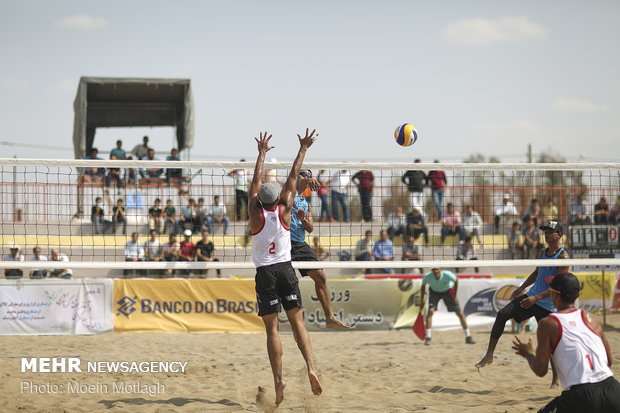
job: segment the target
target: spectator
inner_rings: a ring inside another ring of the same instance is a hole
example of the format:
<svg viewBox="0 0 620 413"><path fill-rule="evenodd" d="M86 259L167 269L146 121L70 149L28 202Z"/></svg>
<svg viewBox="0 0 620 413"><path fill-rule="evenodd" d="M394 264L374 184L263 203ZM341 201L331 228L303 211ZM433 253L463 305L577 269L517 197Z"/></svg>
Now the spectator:
<svg viewBox="0 0 620 413"><path fill-rule="evenodd" d="M546 204L543 208L543 220L546 221L557 221L558 219L558 214L559 214L557 206L556 207L552 198L549 198Z"/></svg>
<svg viewBox="0 0 620 413"><path fill-rule="evenodd" d="M333 221L333 220L329 206L329 201L328 197L329 189L329 178L325 169L321 169L318 175L317 179L320 185L321 185L318 191L318 194L321 201L321 205L320 222Z"/></svg>
<svg viewBox="0 0 620 413"><path fill-rule="evenodd" d="M536 257L538 252L541 247L540 240L540 236L537 229L534 224L534 220L527 216L524 222L525 226L523 230L524 241L523 242L525 256L523 257L526 259L532 259Z"/></svg>
<svg viewBox="0 0 620 413"><path fill-rule="evenodd" d="M512 227L507 233L509 249L511 254L511 259L515 259L519 255L522 259L524 252L524 245L522 239L522 234L520 228L520 224L516 221L512 223Z"/></svg>
<svg viewBox="0 0 620 413"><path fill-rule="evenodd" d="M116 147L111 150L110 153L111 155L115 155L116 159L123 160L127 159L126 158L126 153L124 149L122 147L122 139L121 141L120 139L116 141Z"/></svg>
<svg viewBox="0 0 620 413"><path fill-rule="evenodd" d="M462 218L464 236L471 236L475 235L479 245L483 245L481 233L483 226L483 222L478 212L474 211L472 205L466 205L464 214Z"/></svg>
<svg viewBox="0 0 620 413"><path fill-rule="evenodd" d="M372 260L374 244L372 240L372 233L369 229L365 233L365 237L359 240L356 245L355 252L355 261L370 261ZM369 274L373 271L370 269L366 269L364 273Z"/></svg>
<svg viewBox="0 0 620 413"><path fill-rule="evenodd" d="M247 185L249 181L249 172L247 169L239 168L240 169L235 169L228 173L228 177L229 176L233 177L235 184L235 213L236 221L242 221L242 209L244 204L246 208L245 213L243 220L248 220L248 214L247 210L248 206L248 200ZM241 158L240 162L245 162L245 160Z"/></svg>
<svg viewBox="0 0 620 413"><path fill-rule="evenodd" d="M514 218L519 215L516 208L510 199L510 195L507 193L505 193L502 201L502 205L495 209L495 213L494 224L495 234L499 234L500 225L501 223L503 228L507 222L512 222L516 219Z"/></svg>
<svg viewBox="0 0 620 413"><path fill-rule="evenodd" d="M327 260L327 259L330 255L330 253L328 249L323 247L319 244L319 237L314 236L316 237L313 237L313 246L312 248L316 255L319 259L321 261Z"/></svg>
<svg viewBox="0 0 620 413"><path fill-rule="evenodd" d="M423 192L427 179L425 172L420 170L408 170L401 178L402 183L406 185L409 192L410 207L419 209L421 215L424 216L424 201ZM414 163L421 163L420 159L415 159Z"/></svg>
<svg viewBox="0 0 620 413"><path fill-rule="evenodd" d="M610 208L607 200L605 197L601 197L599 203L596 204L594 208L594 224L607 224L611 221L609 220L610 214Z"/></svg>
<svg viewBox="0 0 620 413"><path fill-rule="evenodd" d="M166 171L166 176L167 184L170 185L174 181L180 184L182 181L182 168L167 168ZM170 155L166 156L166 161L180 161L180 157L178 156L178 152L176 148L172 148Z"/></svg>
<svg viewBox="0 0 620 413"><path fill-rule="evenodd" d="M388 217L388 225L387 232L390 239L393 240L394 236L403 235L406 229L407 223L407 219L403 212L402 207L397 207L395 211L391 212Z"/></svg>
<svg viewBox="0 0 620 413"><path fill-rule="evenodd" d="M576 199L572 201L569 210L569 225L582 225L591 223L589 215L589 209L583 193L577 195Z"/></svg>
<svg viewBox="0 0 620 413"><path fill-rule="evenodd" d="M147 180L147 181L156 180L162 175L164 171L163 168L156 167L154 168L141 168L139 171L141 176ZM154 161L159 160L155 157L155 153L154 149L150 148L148 150L147 156L139 159L144 160Z"/></svg>
<svg viewBox="0 0 620 413"><path fill-rule="evenodd" d="M164 209L164 221L165 219L164 228L164 233L168 233L168 228L171 228L172 233L177 234L179 231L179 226L178 221L176 215L176 209L173 205L172 200L168 199L166 202L166 206Z"/></svg>
<svg viewBox="0 0 620 413"><path fill-rule="evenodd" d="M37 269L39 268L30 270L30 279L41 279L47 277L47 269ZM40 247L36 246L33 249L33 257L31 257L29 261L47 262L47 257L41 255L41 251Z"/></svg>
<svg viewBox="0 0 620 413"><path fill-rule="evenodd" d="M144 251L145 261L150 262L159 262L163 260L163 256L162 247L161 243L158 237L158 233L155 229L151 229L149 233L151 237L144 243ZM146 275L155 274L161 274L161 271L157 270L150 270L150 269L146 271Z"/></svg>
<svg viewBox="0 0 620 413"><path fill-rule="evenodd" d="M108 168L108 172L105 178L105 184L106 188L110 187L113 180L116 184L117 192L122 188L121 172L121 168L116 167L112 167ZM116 154L112 153L110 155L110 160L117 160Z"/></svg>
<svg viewBox="0 0 620 413"><path fill-rule="evenodd" d="M380 230L380 240L375 243L373 250L374 259L377 261L393 261L394 259L395 253L393 244L391 240L389 240L388 235L386 230ZM382 272L388 274L392 272L392 269L388 268L378 270Z"/></svg>
<svg viewBox="0 0 620 413"><path fill-rule="evenodd" d="M223 234L226 236L229 224L229 219L226 214L226 207L220 204L220 196L216 194L213 198L214 203L211 207L208 214L207 219L207 225L209 233L213 233L213 224L223 224Z"/></svg>
<svg viewBox="0 0 620 413"><path fill-rule="evenodd" d="M119 198L116 205L113 209L113 214L112 219L113 231L116 235L116 226L122 223L122 234L126 236L126 229L127 225L126 212L123 199Z"/></svg>
<svg viewBox="0 0 620 413"><path fill-rule="evenodd" d="M444 187L448 184L446 174L441 170L433 170L429 172L427 178L427 182L430 182L432 193L433 202L438 214L438 221L443 217L443 207ZM439 160L435 160L435 163L439 163Z"/></svg>
<svg viewBox="0 0 620 413"><path fill-rule="evenodd" d="M532 197L530 205L526 208L524 219L528 216L532 219L535 226L537 227L538 225L539 219L542 213L538 199Z"/></svg>
<svg viewBox="0 0 620 413"><path fill-rule="evenodd" d="M467 236L463 238L465 239L460 240L457 247L456 256L456 260L478 260L476 253L474 245L471 236ZM480 268L474 267L475 272L478 273Z"/></svg>
<svg viewBox="0 0 620 413"><path fill-rule="evenodd" d="M204 229L202 232L202 238L196 245L195 252L196 250L196 260L200 262L217 262L221 261L216 257L216 251L213 242L209 239L210 233ZM199 270L198 273L202 275L208 275L208 269L206 268L203 270ZM216 269L217 278L221 278L221 268Z"/></svg>
<svg viewBox="0 0 620 413"><path fill-rule="evenodd" d="M264 172L262 179L263 183L272 182L279 182L282 186L282 182L280 182L277 178L277 170L275 169L265 169ZM270 161L274 163L277 162L277 158L271 158Z"/></svg>
<svg viewBox="0 0 620 413"><path fill-rule="evenodd" d="M429 245L429 240L428 229L425 225L425 221L419 209L414 207L407 215L406 218L407 227L406 228L406 235L412 235L416 239L422 234L424 237L425 245Z"/></svg>
<svg viewBox="0 0 620 413"><path fill-rule="evenodd" d="M406 237L406 241L403 245L402 250L402 261L422 261L422 249L421 245L417 243L417 239L410 235ZM420 272L424 274L423 268L419 268Z"/></svg>
<svg viewBox="0 0 620 413"><path fill-rule="evenodd" d="M93 223L94 229L95 234L104 234L109 228L112 224L112 222L105 220L103 204L101 197L97 197L95 201L95 205L92 206L91 211L91 222ZM101 227L103 224L103 230Z"/></svg>
<svg viewBox="0 0 620 413"><path fill-rule="evenodd" d="M127 242L124 249L125 259L126 262L140 262L144 261L145 255L143 244L139 241L138 236L138 232L133 232L131 235L131 240ZM126 276L130 274L141 274L140 270L125 269L123 274Z"/></svg>
<svg viewBox="0 0 620 413"><path fill-rule="evenodd" d="M197 209L195 201L193 198L189 198L187 206L181 208L181 215L179 221L180 227L183 229L188 229L192 230L200 226L200 220Z"/></svg>
<svg viewBox="0 0 620 413"><path fill-rule="evenodd" d="M175 262L179 261L180 257L180 245L177 241L176 234L172 233L174 234L170 234L168 243L166 243L162 249L163 256L165 261L171 262ZM169 276L176 274L176 270L170 269L166 269L165 273Z"/></svg>
<svg viewBox="0 0 620 413"><path fill-rule="evenodd" d="M127 167L129 168L125 168L124 179L127 185L132 185L137 183L137 169L133 167ZM128 155L127 160L133 160L133 156L129 156Z"/></svg>
<svg viewBox="0 0 620 413"><path fill-rule="evenodd" d="M192 230L186 229L183 234L184 234L184 240L180 244L180 250L179 259L180 261L191 262L195 261L196 251L196 245L192 242L191 238L192 234ZM187 275L191 275L191 270L186 270L182 272Z"/></svg>
<svg viewBox="0 0 620 413"><path fill-rule="evenodd" d="M617 195L614 205L611 207L610 212L610 223L615 225L620 224L620 195Z"/></svg>
<svg viewBox="0 0 620 413"><path fill-rule="evenodd" d="M105 176L105 168L85 168L85 174L83 178L85 182L102 182ZM98 156L98 148L91 148L89 155L87 155L85 159L90 160L102 160Z"/></svg>
<svg viewBox="0 0 620 413"><path fill-rule="evenodd" d="M441 221L442 225L441 232L441 245L444 246L445 238L449 235L459 235L459 240L463 240L464 236L463 228L461 225L461 217L459 212L455 210L452 203L448 203L445 214L442 217Z"/></svg>
<svg viewBox="0 0 620 413"><path fill-rule="evenodd" d="M356 173L350 180L356 185L360 195L361 206L362 210L362 217L365 222L372 222L372 195L374 187L374 174L369 170L363 170Z"/></svg>
<svg viewBox="0 0 620 413"><path fill-rule="evenodd" d="M149 140L148 136L144 136L143 139L143 143L137 145L132 149L131 154L135 155L136 159L140 160L146 157L147 157L149 149L151 149L148 145Z"/></svg>
<svg viewBox="0 0 620 413"><path fill-rule="evenodd" d="M161 201L158 197L154 202L154 204L149 210L149 218L148 220L149 230L156 230L158 234L162 234L164 229L165 221L162 215Z"/></svg>
<svg viewBox="0 0 620 413"><path fill-rule="evenodd" d="M350 173L346 170L337 170L330 178L331 197L332 215L335 221L339 221L340 216L339 211L339 207L342 207L343 217L343 222L348 222L350 219L350 215L347 198L347 193L350 182Z"/></svg>
<svg viewBox="0 0 620 413"><path fill-rule="evenodd" d="M67 268L56 268L50 270L49 274L49 278L55 278L70 279L72 276L72 270ZM68 262L70 261L67 255L59 252L59 250L54 248L50 250L50 256L49 261L58 262Z"/></svg>
<svg viewBox="0 0 620 413"><path fill-rule="evenodd" d="M10 253L4 256L3 261L7 261L22 262L24 261L24 256L20 252L20 246L16 244L9 244L8 247ZM15 268L11 269L7 268L4 271L6 279L17 279L23 277L23 270Z"/></svg>
<svg viewBox="0 0 620 413"><path fill-rule="evenodd" d="M198 198L198 203L196 207L196 211L198 219L197 225L193 228L193 233L201 233L203 229L207 228L207 219L209 212L208 208L205 205L205 201L203 197Z"/></svg>

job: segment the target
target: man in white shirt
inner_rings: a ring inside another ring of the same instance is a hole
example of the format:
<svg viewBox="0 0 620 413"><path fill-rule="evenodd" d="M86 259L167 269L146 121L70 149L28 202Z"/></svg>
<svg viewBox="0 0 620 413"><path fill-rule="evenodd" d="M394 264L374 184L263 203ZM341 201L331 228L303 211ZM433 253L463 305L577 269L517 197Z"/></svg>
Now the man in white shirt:
<svg viewBox="0 0 620 413"><path fill-rule="evenodd" d="M220 204L220 196L215 194L214 198L214 203L211 207L208 214L207 219L207 225L209 233L213 235L213 224L223 224L223 232L226 236L229 223L229 219L226 215L226 207Z"/></svg>
<svg viewBox="0 0 620 413"><path fill-rule="evenodd" d="M131 236L133 238L128 242L126 244L124 250L125 258L127 262L140 262L144 261L145 256L143 244L138 240L138 232L133 232ZM133 273L142 274L139 270L135 272L132 270L124 269L124 275L129 275L127 274Z"/></svg>
<svg viewBox="0 0 620 413"><path fill-rule="evenodd" d="M334 172L330 179L330 186L332 198L332 217L335 221L339 221L339 204L342 208L343 214L343 222L349 222L350 218L350 214L348 205L347 194L348 188L350 184L351 178L350 172L346 170L341 170Z"/></svg>
<svg viewBox="0 0 620 413"><path fill-rule="evenodd" d="M41 255L41 251L40 247L36 246L33 249L33 257L31 257L29 261L38 262L47 261L47 257ZM47 277L47 269L41 269L37 268L30 271L30 279L39 279Z"/></svg>
<svg viewBox="0 0 620 413"><path fill-rule="evenodd" d="M20 246L14 243L8 245L10 253L4 256L3 261L9 261L24 262L24 256L20 252ZM17 279L23 277L23 273L22 269L16 268L12 268L10 269L8 268L4 270L6 280L7 279Z"/></svg>
<svg viewBox="0 0 620 413"><path fill-rule="evenodd" d="M157 231L153 228L150 232L150 238L146 241L144 245L144 249L145 261L158 262L163 260L162 249L161 241L159 240ZM161 271L157 270L152 270L148 269L150 270L146 270L146 275L155 274L160 275Z"/></svg>
<svg viewBox="0 0 620 413"><path fill-rule="evenodd" d="M481 234L483 226L483 222L478 212L474 211L472 205L466 205L465 212L462 217L462 223L465 235L467 236L471 236L475 235L479 245L483 245L482 240Z"/></svg>
<svg viewBox="0 0 620 413"><path fill-rule="evenodd" d="M517 218L519 214L508 193L505 193L503 197L502 204L496 208L495 213L494 226L495 230L495 234L499 234L500 224L502 220L509 225Z"/></svg>
<svg viewBox="0 0 620 413"><path fill-rule="evenodd" d="M72 277L72 269L67 269L57 268L55 269L51 269L49 274L49 278L59 278L68 279ZM68 262L70 261L67 255L59 252L59 250L54 248L50 250L50 257L49 261L60 262Z"/></svg>

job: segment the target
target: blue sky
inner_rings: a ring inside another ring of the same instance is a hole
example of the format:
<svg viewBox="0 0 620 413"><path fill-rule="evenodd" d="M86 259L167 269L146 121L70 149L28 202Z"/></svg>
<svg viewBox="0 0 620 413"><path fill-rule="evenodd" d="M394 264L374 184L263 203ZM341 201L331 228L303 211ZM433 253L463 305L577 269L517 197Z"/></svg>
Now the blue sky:
<svg viewBox="0 0 620 413"><path fill-rule="evenodd" d="M406 161L411 159L461 161L474 152L508 161L524 161L528 143L533 144L535 154L547 150L571 160L617 161L620 154L617 122L620 112L620 41L620 1L436 1L317 1L313 2L189 1L166 2L138 1L0 1L0 99L2 156L72 158L73 101L80 76L191 78L196 108L196 142L190 153L193 160L235 160L255 157L254 135L265 129L273 133L274 157L289 161L297 150L296 134L308 126L318 128L320 137L305 159L314 161ZM172 128L99 129L95 144L102 150L110 150L119 136L129 149L147 133L159 153L167 152L174 141ZM392 131L402 122L414 123L421 135L416 145L404 149L395 144Z"/></svg>

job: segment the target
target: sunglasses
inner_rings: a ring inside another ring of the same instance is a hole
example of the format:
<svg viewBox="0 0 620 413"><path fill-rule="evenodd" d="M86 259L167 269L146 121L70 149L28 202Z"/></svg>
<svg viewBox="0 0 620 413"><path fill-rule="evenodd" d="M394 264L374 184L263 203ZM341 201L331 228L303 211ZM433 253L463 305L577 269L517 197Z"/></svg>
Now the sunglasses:
<svg viewBox="0 0 620 413"><path fill-rule="evenodd" d="M300 172L299 175L305 178L310 178L312 177L310 173L303 171L305 172Z"/></svg>

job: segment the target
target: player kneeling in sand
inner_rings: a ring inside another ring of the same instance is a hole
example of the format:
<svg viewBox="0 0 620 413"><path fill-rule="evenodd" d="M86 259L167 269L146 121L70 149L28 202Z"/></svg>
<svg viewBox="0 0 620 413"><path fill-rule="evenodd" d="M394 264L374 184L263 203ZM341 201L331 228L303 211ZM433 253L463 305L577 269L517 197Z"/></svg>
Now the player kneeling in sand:
<svg viewBox="0 0 620 413"><path fill-rule="evenodd" d="M314 366L312 349L309 335L305 327L302 316L302 302L297 277L291 264L291 244L290 237L291 213L295 196L298 176L306 152L314 140L314 131L309 134L307 129L305 138L298 135L300 146L299 150L283 188L276 182L262 183L265 153L274 147L269 145L270 135L260 133L260 139L256 139L258 146L258 154L249 196L249 224L252 235L252 258L257 268L255 277L257 298L259 306L259 315L264 322L267 336L267 348L274 380L276 396L275 402L278 406L283 400L286 383L282 377L282 347L279 334L278 314L281 305L284 307L296 342L306 362L312 391L317 396L323 391Z"/></svg>

